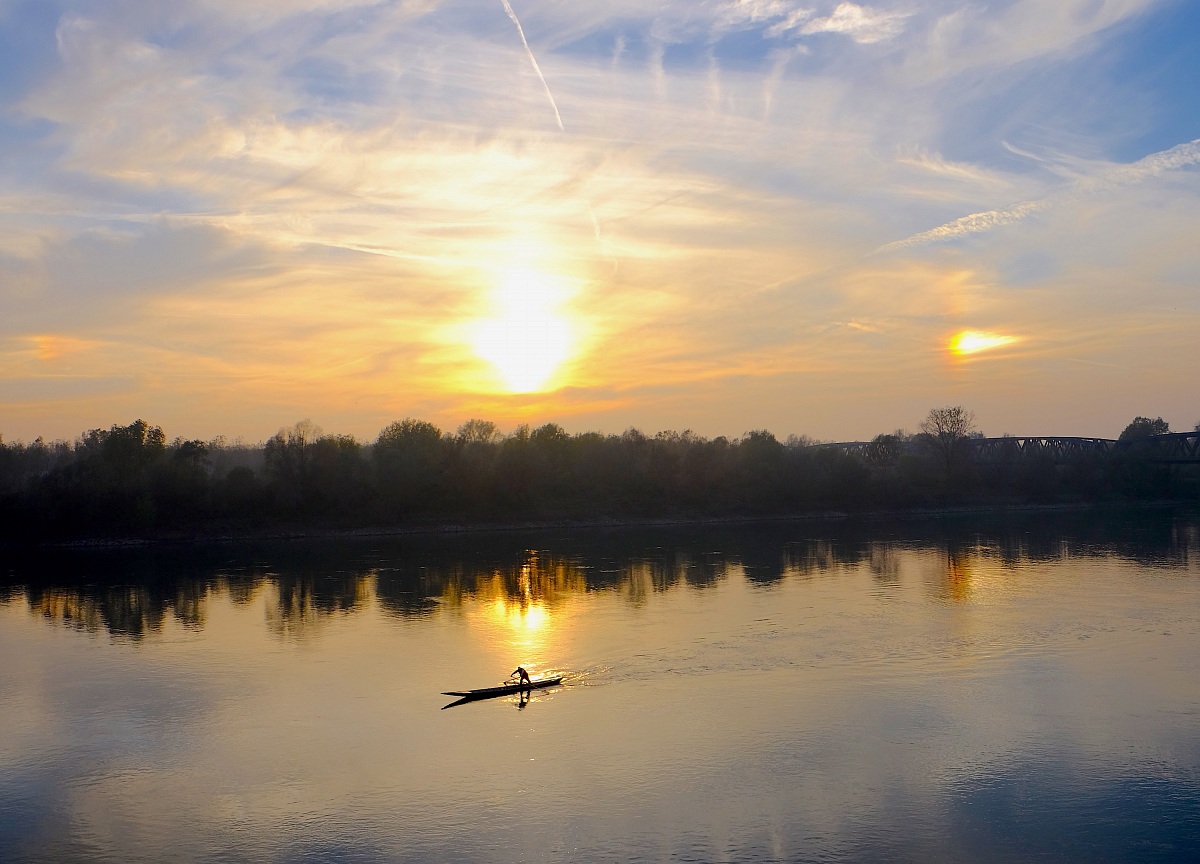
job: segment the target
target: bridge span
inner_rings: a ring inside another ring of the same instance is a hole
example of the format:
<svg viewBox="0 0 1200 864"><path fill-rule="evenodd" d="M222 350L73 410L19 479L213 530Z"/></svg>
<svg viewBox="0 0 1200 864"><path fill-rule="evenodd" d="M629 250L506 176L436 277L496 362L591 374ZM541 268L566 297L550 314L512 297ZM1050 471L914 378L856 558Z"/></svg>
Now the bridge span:
<svg viewBox="0 0 1200 864"><path fill-rule="evenodd" d="M1129 456L1160 464L1185 464L1200 463L1200 431L1164 434L1128 441L1100 438L1056 436L1007 436L995 438L968 438L965 442L977 462L993 463L1037 457L1047 458L1056 463L1065 463L1087 458ZM859 456L870 461L879 450L875 442L841 442L822 446L833 447ZM919 446L917 439L899 444L901 450L909 450Z"/></svg>

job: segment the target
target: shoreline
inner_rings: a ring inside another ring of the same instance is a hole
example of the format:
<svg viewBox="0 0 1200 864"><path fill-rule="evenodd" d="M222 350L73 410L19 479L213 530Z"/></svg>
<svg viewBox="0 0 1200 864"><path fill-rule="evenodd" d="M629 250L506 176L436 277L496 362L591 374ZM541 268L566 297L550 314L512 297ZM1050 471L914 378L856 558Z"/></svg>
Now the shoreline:
<svg viewBox="0 0 1200 864"><path fill-rule="evenodd" d="M696 527L726 525L839 522L935 519L984 515L1100 511L1139 511L1197 506L1193 500L1146 502L1077 502L1038 504L983 505L846 512L841 511L753 516L655 517L624 519L538 520L502 523L444 523L368 528L295 528L277 527L245 531L220 531L188 534L167 532L148 537L85 538L69 540L12 543L0 542L0 549L31 551L42 550L95 550L260 542L353 539L380 537L423 537L531 532L554 530L576 530Z"/></svg>

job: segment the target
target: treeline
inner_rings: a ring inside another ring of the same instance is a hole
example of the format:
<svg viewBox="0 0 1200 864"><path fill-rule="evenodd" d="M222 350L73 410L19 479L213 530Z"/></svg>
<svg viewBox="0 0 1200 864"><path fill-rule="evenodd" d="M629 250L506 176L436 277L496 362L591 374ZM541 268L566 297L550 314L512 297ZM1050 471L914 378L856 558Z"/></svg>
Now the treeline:
<svg viewBox="0 0 1200 864"><path fill-rule="evenodd" d="M784 442L762 429L736 439L706 438L687 431L570 434L554 423L502 435L492 422L472 419L450 434L425 421L408 419L391 423L369 444L345 435L327 435L307 420L282 430L262 445L167 438L162 429L142 420L87 432L74 442L0 443L0 536L13 540L240 532L295 527L358 528L555 521L786 515L977 504L1198 497L1194 466L1160 466L1132 451L1119 456L1089 455L1064 464L1036 455L982 465L972 458L973 418L961 408L932 410L917 434L889 433L854 451L793 436Z"/></svg>

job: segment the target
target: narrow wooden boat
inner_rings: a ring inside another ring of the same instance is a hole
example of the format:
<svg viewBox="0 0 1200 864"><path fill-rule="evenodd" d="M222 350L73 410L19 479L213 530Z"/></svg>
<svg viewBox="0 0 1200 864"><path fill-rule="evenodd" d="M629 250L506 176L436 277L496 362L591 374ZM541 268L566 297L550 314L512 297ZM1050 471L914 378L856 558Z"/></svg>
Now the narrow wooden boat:
<svg viewBox="0 0 1200 864"><path fill-rule="evenodd" d="M509 682L498 686L462 691L443 691L443 695L459 697L460 701L493 698L510 694L517 694L543 688L549 687L560 683L564 676L558 675L535 679L529 682Z"/></svg>

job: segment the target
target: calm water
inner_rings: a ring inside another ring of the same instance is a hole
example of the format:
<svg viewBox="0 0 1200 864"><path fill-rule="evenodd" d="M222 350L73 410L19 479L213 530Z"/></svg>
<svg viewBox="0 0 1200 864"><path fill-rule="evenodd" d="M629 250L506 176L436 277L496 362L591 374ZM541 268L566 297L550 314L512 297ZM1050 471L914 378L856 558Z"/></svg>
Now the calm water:
<svg viewBox="0 0 1200 864"><path fill-rule="evenodd" d="M896 524L814 524L383 539L44 554L0 565L0 861L501 861L1200 861L1200 517L1166 511L1147 514L1068 514ZM519 705L515 696L449 708L441 691L497 684L520 662L535 674L565 671L565 684Z"/></svg>

